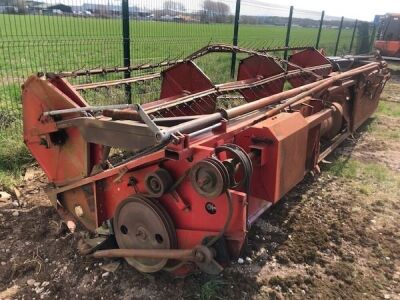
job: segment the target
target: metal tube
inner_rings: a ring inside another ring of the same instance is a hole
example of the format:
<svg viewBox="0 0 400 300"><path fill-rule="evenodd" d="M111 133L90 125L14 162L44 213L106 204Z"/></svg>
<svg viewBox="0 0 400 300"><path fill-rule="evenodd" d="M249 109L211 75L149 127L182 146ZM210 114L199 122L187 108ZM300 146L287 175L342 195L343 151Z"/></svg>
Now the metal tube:
<svg viewBox="0 0 400 300"><path fill-rule="evenodd" d="M93 253L93 258L105 258L128 257L144 258L165 259L188 260L194 260L195 258L193 249L110 249L106 250L100 250Z"/></svg>
<svg viewBox="0 0 400 300"><path fill-rule="evenodd" d="M292 23L293 11L294 7L292 6L290 6L290 8L288 20L287 30L286 34L285 47L289 47L290 40L290 36ZM288 54L288 50L285 50L284 55L284 59L287 60Z"/></svg>
<svg viewBox="0 0 400 300"><path fill-rule="evenodd" d="M336 44L334 54L335 57L337 54L340 38L343 24L344 18L343 16L342 16L339 28Z"/></svg>
<svg viewBox="0 0 400 300"><path fill-rule="evenodd" d="M379 63L370 63L370 64L351 70L342 73L337 75L296 88L277 94L264 98L236 107L226 110L223 112L226 119L234 118L250 112L281 101L289 98L293 97L299 100L314 93L332 85L338 80L358 74L366 71L371 70L379 66ZM280 110L286 106L279 108ZM285 104L286 104L290 101L288 100ZM289 103L289 105L293 104L294 103Z"/></svg>
<svg viewBox="0 0 400 300"><path fill-rule="evenodd" d="M350 55L353 47L355 36L355 35L357 28L358 21L356 18L354 25L352 36L350 46L349 53Z"/></svg>
<svg viewBox="0 0 400 300"><path fill-rule="evenodd" d="M241 0L236 0L236 7L234 23L234 29L233 42L233 46L237 46L238 44L238 38L239 26L240 10L241 4ZM236 64L236 52L233 52L232 54L231 67L231 78L234 78L235 74Z"/></svg>
<svg viewBox="0 0 400 300"><path fill-rule="evenodd" d="M319 47L320 40L322 29L324 19L325 11L322 11L319 26L317 37L316 44L315 48L318 49Z"/></svg>
<svg viewBox="0 0 400 300"><path fill-rule="evenodd" d="M140 64L132 66L124 67L97 68L93 69L84 70L80 70L54 73L50 72L44 73L38 73L39 77L45 76L49 78L53 76L58 76L63 78L84 76L93 75L113 73L124 72L128 71L141 70L152 69L160 67L166 67L174 65L186 61L183 59L179 59L175 60L171 60L152 64Z"/></svg>
<svg viewBox="0 0 400 300"><path fill-rule="evenodd" d="M101 111L107 109L118 109L135 108L135 105L131 104L120 104L118 105L95 106L92 106L68 109L58 110L43 112L43 116L51 116L64 114L81 112L92 111Z"/></svg>
<svg viewBox="0 0 400 300"><path fill-rule="evenodd" d="M216 124L209 126L189 134L189 137L192 138L199 135L212 130L219 127L221 125L219 124Z"/></svg>
<svg viewBox="0 0 400 300"><path fill-rule="evenodd" d="M305 71L319 79L319 76L312 71L332 66L327 64L328 65L314 66L315 67L302 68L299 70L294 70L290 71L285 75L284 73L265 78L251 82L247 80L238 81L234 82L230 82L218 85L214 88L208 90L202 91L198 93L186 96L173 100L166 102L168 103L158 105L158 106L146 109L146 113L152 113L161 109L175 106L175 105L192 101L196 99L218 93L225 93L258 86L264 84L283 78L289 78L297 76L301 76Z"/></svg>
<svg viewBox="0 0 400 300"><path fill-rule="evenodd" d="M313 49L313 47L311 46L300 46L296 47L280 47L264 49L256 49L255 51L263 53L274 52L289 50L300 50Z"/></svg>
<svg viewBox="0 0 400 300"><path fill-rule="evenodd" d="M172 127L167 130L170 135L178 132L183 133L189 133L217 123L224 119L231 119L263 108L269 105L277 103L283 100L287 100L286 102L272 109L262 116L262 118L268 118L280 112L284 108L294 104L304 98L329 87L339 80L365 72L377 68L380 63L372 63L319 81L318 81L296 88L251 102L237 107L208 115L203 118L197 119Z"/></svg>
<svg viewBox="0 0 400 300"><path fill-rule="evenodd" d="M183 123L168 129L168 132L172 134L177 132L184 133L190 133L192 132L214 124L222 120L223 116L221 112L217 112L203 117L204 118L197 119Z"/></svg>
<svg viewBox="0 0 400 300"><path fill-rule="evenodd" d="M145 75L131 78L116 80L107 81L91 83L81 84L74 85L75 90L79 91L80 90L86 90L100 88L107 87L116 86L124 84L133 84L131 83L146 81L159 78L161 77L161 73L155 73L153 74Z"/></svg>

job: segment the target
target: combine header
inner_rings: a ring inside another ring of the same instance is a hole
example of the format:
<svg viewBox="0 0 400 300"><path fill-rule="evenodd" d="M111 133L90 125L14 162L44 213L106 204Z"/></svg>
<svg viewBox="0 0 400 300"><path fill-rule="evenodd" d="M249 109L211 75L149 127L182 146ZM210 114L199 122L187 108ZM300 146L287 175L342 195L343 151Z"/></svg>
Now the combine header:
<svg viewBox="0 0 400 300"><path fill-rule="evenodd" d="M318 163L368 119L377 107L381 91L389 77L385 61L373 56L326 57L313 48L298 49L287 61L274 57L262 50L254 51L226 45L209 45L183 60L163 63L169 67L158 73L127 79L72 86L66 78L80 73L44 74L30 77L23 86L23 111L25 143L50 180L48 195L61 217L69 223L80 223L90 231L106 233L105 240L87 251L95 257L122 257L140 272L170 271L176 275L184 275L198 268L214 275L240 254L251 226L264 211L274 204L303 179L306 173L318 169ZM151 80L161 78L160 99L146 104L90 106L82 96L86 90ZM247 57L240 62L236 81L214 85L193 61L212 52L229 53L235 52ZM92 74L142 69L153 66L139 66L130 68L91 70ZM116 148L129 150L130 155L119 162L112 158ZM291 89L284 89L286 82L291 84Z"/></svg>

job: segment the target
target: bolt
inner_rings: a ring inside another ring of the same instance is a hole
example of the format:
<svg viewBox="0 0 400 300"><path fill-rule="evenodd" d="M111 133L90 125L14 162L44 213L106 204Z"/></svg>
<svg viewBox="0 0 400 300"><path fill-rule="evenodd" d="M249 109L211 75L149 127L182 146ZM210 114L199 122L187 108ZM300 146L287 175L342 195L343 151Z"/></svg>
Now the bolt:
<svg viewBox="0 0 400 300"><path fill-rule="evenodd" d="M74 210L77 217L82 217L84 214L84 212L81 206L77 205L79 206L75 206Z"/></svg>
<svg viewBox="0 0 400 300"><path fill-rule="evenodd" d="M137 230L136 237L143 239L141 240L146 240L147 236L145 231L141 228L140 228Z"/></svg>
<svg viewBox="0 0 400 300"><path fill-rule="evenodd" d="M210 176L206 176L201 178L200 177L197 181L197 185L198 183L199 187L203 187L209 183L211 182L211 180Z"/></svg>
<svg viewBox="0 0 400 300"><path fill-rule="evenodd" d="M195 261L198 262L203 262L205 259L205 255L199 251L196 251L194 257L195 255Z"/></svg>

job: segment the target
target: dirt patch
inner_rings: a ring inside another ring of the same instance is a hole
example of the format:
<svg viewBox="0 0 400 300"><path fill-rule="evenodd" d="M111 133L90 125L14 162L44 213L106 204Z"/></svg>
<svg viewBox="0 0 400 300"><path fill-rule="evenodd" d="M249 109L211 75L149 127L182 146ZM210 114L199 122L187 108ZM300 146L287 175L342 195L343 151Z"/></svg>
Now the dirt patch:
<svg viewBox="0 0 400 300"><path fill-rule="evenodd" d="M382 99L389 101L400 102L399 88L398 87L400 83L400 69L393 70L392 68L391 73L391 79L388 81L382 94Z"/></svg>
<svg viewBox="0 0 400 300"><path fill-rule="evenodd" d="M341 155L354 158L366 163L377 162L383 164L392 170L400 172L400 119L386 116L372 117L363 127L361 132L357 134L357 137L353 137L347 140L337 151ZM374 134L368 134L368 127L372 127Z"/></svg>

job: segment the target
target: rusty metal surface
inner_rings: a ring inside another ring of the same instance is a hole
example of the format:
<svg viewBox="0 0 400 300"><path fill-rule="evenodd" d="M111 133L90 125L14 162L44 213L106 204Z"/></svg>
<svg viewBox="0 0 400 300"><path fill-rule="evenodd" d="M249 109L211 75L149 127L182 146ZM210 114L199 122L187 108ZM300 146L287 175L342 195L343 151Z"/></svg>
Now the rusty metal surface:
<svg viewBox="0 0 400 300"><path fill-rule="evenodd" d="M27 81L23 95L25 142L54 185L48 192L54 204L64 219L80 223L93 232L102 223L113 224L109 230L115 234L119 248L95 253L94 257L125 257L129 263L142 272L155 272L163 269L181 276L197 269L214 274L220 272L227 257L237 257L245 243L249 227L266 209L278 201L310 171L318 170L318 163L358 128L376 110L380 94L390 76L385 62L378 56L327 58L313 48L297 49L288 61L269 55L266 50L257 51L223 44L206 46L182 60L162 63L170 66L163 73L159 99L143 105L90 107L67 81L53 74L48 79L33 77ZM242 60L236 81L214 84L193 61L210 53L241 53L249 56ZM80 90L113 86L158 78L158 73L125 80L116 80L77 86ZM127 159L111 164L108 159L111 149L116 147L134 151ZM122 71L118 68L90 70L94 74ZM282 86L289 81L296 87L284 91ZM84 75L84 70L60 75L75 76ZM240 149L240 155L232 152L225 149ZM133 68L146 68L150 66L141 65Z"/></svg>
<svg viewBox="0 0 400 300"><path fill-rule="evenodd" d="M119 248L125 248L138 249L135 255L129 255L125 256L128 263L143 272L155 272L160 270L166 266L169 258L174 259L173 253L169 252L170 257L163 251L171 251L170 248L176 248L177 244L175 229L173 223L168 214L163 207L153 200L143 196L138 195L133 197L129 197L120 204L117 209L114 218L114 231ZM144 253L152 248L154 252ZM140 248L146 250L141 252Z"/></svg>

